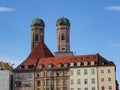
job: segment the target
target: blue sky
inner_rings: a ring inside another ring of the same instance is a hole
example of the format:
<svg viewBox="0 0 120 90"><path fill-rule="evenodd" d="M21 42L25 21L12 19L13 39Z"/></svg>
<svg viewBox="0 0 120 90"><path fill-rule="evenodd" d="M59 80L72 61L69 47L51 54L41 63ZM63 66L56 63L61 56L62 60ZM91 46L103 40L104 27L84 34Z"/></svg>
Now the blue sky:
<svg viewBox="0 0 120 90"><path fill-rule="evenodd" d="M71 51L72 51L77 55L90 54L94 54L98 53L107 59L114 62L116 64L117 70L117 78L120 84L120 78L118 77L120 74L120 22L120 0L59 0L61 1L55 0L0 0L0 53L0 60L13 63L17 66L19 64L28 56L31 50L31 29L30 25L32 20L37 17L38 17L44 20L45 24L45 42L46 44L53 53L57 50L56 45L57 47L56 40L56 21L58 18L65 17L69 19L71 23Z"/></svg>

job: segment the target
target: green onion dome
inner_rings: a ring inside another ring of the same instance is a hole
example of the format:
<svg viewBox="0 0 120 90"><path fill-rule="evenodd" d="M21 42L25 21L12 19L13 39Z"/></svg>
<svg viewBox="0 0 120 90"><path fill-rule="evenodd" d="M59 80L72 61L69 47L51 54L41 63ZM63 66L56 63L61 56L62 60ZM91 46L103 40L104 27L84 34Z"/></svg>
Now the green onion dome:
<svg viewBox="0 0 120 90"><path fill-rule="evenodd" d="M45 25L43 20L39 18L35 18L37 19L32 20L31 26L43 26L44 28Z"/></svg>
<svg viewBox="0 0 120 90"><path fill-rule="evenodd" d="M56 23L56 26L63 25L71 26L70 25L70 21L66 18L62 17L64 18L59 18Z"/></svg>

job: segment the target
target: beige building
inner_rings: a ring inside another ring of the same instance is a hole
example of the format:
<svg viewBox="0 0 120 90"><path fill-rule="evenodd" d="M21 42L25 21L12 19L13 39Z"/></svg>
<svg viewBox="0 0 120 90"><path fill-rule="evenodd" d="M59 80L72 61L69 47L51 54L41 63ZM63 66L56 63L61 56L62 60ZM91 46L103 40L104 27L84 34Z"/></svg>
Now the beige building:
<svg viewBox="0 0 120 90"><path fill-rule="evenodd" d="M71 90L97 90L98 86L98 85L97 81L98 83L97 78L98 78L97 75L97 68L95 67L81 67L79 68L70 68L70 74L71 72L70 79L71 82L70 85Z"/></svg>
<svg viewBox="0 0 120 90"><path fill-rule="evenodd" d="M98 69L98 78L99 90L116 90L116 78L115 75L116 77L115 73L116 71L115 70L115 66L111 66L107 65L109 66L99 66Z"/></svg>
<svg viewBox="0 0 120 90"><path fill-rule="evenodd" d="M101 90L116 90L116 85L117 87L116 82L116 68L115 64L111 61L109 61L102 57L98 58L100 59L98 69L98 89Z"/></svg>

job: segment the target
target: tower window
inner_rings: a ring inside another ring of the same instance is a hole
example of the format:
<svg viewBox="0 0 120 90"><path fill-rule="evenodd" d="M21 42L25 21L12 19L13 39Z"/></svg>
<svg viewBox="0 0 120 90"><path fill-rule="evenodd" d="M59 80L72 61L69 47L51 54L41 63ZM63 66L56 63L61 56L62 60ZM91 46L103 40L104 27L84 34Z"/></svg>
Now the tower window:
<svg viewBox="0 0 120 90"><path fill-rule="evenodd" d="M38 35L36 33L35 40L36 41L38 41Z"/></svg>
<svg viewBox="0 0 120 90"><path fill-rule="evenodd" d="M63 34L62 33L61 40L65 40L65 38Z"/></svg>

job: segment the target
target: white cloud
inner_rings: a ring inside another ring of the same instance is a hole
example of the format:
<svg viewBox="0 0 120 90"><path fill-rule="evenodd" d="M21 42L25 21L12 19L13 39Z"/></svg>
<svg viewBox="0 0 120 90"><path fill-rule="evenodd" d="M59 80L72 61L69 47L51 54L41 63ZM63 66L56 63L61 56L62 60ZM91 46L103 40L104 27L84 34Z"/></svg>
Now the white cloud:
<svg viewBox="0 0 120 90"><path fill-rule="evenodd" d="M109 7L105 7L105 9L113 11L120 11L120 6L107 6Z"/></svg>
<svg viewBox="0 0 120 90"><path fill-rule="evenodd" d="M13 11L13 9L8 7L0 7L0 12L9 12Z"/></svg>

